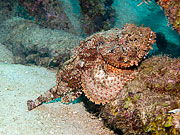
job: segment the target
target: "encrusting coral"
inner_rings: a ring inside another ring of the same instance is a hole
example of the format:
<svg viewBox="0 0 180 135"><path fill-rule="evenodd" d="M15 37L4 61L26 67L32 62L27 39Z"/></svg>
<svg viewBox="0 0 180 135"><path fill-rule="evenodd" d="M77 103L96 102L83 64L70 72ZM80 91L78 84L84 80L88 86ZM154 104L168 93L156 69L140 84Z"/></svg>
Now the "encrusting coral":
<svg viewBox="0 0 180 135"><path fill-rule="evenodd" d="M70 20L63 9L62 4L57 0L22 0L18 0L19 5L25 8L29 14L29 15L34 17L35 18L34 22L36 22L42 26L47 27L53 29L58 29L75 34L77 34L76 33L72 24L70 21ZM19 14L21 14L20 12Z"/></svg>
<svg viewBox="0 0 180 135"><path fill-rule="evenodd" d="M112 7L113 1L115 0L79 0L79 4L81 8L81 26L84 33L84 34L88 36L96 32L98 32L104 30L108 30L112 28L114 24L115 20L115 11Z"/></svg>
<svg viewBox="0 0 180 135"><path fill-rule="evenodd" d="M141 63L137 70L138 73L134 79L134 80L127 82L123 88L118 94L117 98L103 107L100 112L100 116L104 119L106 125L110 127L115 130L122 130L126 134L159 134L157 135L171 134L176 135L180 133L180 124L179 126L180 118L180 102L180 58L174 59L167 57L158 56L147 59Z"/></svg>
<svg viewBox="0 0 180 135"><path fill-rule="evenodd" d="M136 73L134 69L143 58L148 54L150 49L152 49L152 45L155 41L154 38L156 37L149 27L138 27L133 24L127 24L121 29L113 29L97 33L89 37L85 40L81 42L79 46L75 51L74 56L68 61L64 65L61 70L57 73L56 80L57 85L37 98L35 101L31 100L27 101L28 110L31 110L45 102L48 102L57 98L62 97L62 101L67 103L79 97L83 91L89 100L98 104L105 104L109 102L114 99L121 90L127 81L134 79Z"/></svg>
<svg viewBox="0 0 180 135"><path fill-rule="evenodd" d="M163 6L163 8L165 12L165 14L168 18L169 23L172 24L173 29L175 29L180 35L180 1L178 0L158 0L157 4L158 3L162 8Z"/></svg>

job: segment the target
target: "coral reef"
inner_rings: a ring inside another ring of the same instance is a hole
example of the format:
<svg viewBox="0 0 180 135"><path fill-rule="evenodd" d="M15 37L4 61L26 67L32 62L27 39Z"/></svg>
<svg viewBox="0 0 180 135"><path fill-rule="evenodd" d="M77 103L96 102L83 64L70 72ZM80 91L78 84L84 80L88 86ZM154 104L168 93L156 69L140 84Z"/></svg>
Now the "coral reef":
<svg viewBox="0 0 180 135"><path fill-rule="evenodd" d="M26 0L19 0L19 5L25 7L30 15L34 17L35 17L34 23L35 22L36 22L42 26L54 29L58 29L63 30L67 32L74 33L74 34L76 33L73 26L70 21L68 17L64 11L63 10L61 3L57 0L30 0L32 1Z"/></svg>
<svg viewBox="0 0 180 135"><path fill-rule="evenodd" d="M92 33L98 32L102 30L108 30L113 27L113 25L115 21L115 11L111 6L114 0L79 0L79 2L81 9L81 16L82 14L81 20L81 24L84 34L89 35L94 34Z"/></svg>
<svg viewBox="0 0 180 135"><path fill-rule="evenodd" d="M176 135L180 133L179 126L179 112L180 102L180 59L174 59L167 57L158 56L147 59L141 63L137 70L137 74L134 80L127 82L123 89L119 92L117 98L113 101L102 107L101 114L100 116L104 119L106 125L115 130L120 130L126 134L172 134Z"/></svg>
<svg viewBox="0 0 180 135"><path fill-rule="evenodd" d="M157 4L158 3L162 8L163 6L163 8L165 12L165 14L168 18L169 23L172 24L173 29L175 29L180 35L180 1L178 0L158 0Z"/></svg>
<svg viewBox="0 0 180 135"><path fill-rule="evenodd" d="M105 104L111 101L117 96L118 92L122 89L126 82L131 80L135 77L136 73L133 69L137 66L140 61L147 55L150 49L152 49L152 45L155 41L154 38L156 37L149 27L138 27L133 24L127 24L121 29L112 29L108 31L100 32L89 37L85 40L80 42L79 46L70 60L65 63L61 70L57 73L56 80L57 85L37 98L35 101L31 100L27 101L28 110L31 110L45 102L48 102L57 98L62 97L62 101L67 103L74 100L78 97L84 92L87 97L91 101L97 104Z"/></svg>

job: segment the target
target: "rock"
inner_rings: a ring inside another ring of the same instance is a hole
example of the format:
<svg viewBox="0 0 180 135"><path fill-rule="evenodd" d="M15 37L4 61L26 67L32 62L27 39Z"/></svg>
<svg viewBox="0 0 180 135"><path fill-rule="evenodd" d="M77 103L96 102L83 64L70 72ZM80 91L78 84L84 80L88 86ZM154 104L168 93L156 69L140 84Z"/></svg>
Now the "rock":
<svg viewBox="0 0 180 135"><path fill-rule="evenodd" d="M168 21L171 25L172 23L172 28L176 30L178 33L179 35L180 33L180 1L176 0L159 0L157 3L164 9L165 13L165 14L168 18Z"/></svg>
<svg viewBox="0 0 180 135"><path fill-rule="evenodd" d="M81 26L85 35L89 35L88 36L96 32L98 32L104 30L108 30L112 28L115 22L115 11L111 6L114 0L79 0L79 2L81 9L81 16L82 14L81 21Z"/></svg>
<svg viewBox="0 0 180 135"><path fill-rule="evenodd" d="M72 24L72 23L64 11L63 7L61 2L57 0L30 0L32 1L26 0L19 0L19 5L24 7L26 11L29 15L27 16L33 16L34 18L34 22L38 22L36 23L39 24L44 27L47 27L53 29L58 29L63 30L67 32L74 33L74 34L76 33ZM23 14L22 15L23 17Z"/></svg>
<svg viewBox="0 0 180 135"><path fill-rule="evenodd" d="M0 0L0 18L1 22L0 23L4 20L11 18L13 16L15 16L17 7L17 1L15 0Z"/></svg>
<svg viewBox="0 0 180 135"><path fill-rule="evenodd" d="M11 51L6 48L8 47L6 47L0 43L0 62L7 63L14 63L14 59L13 55Z"/></svg>
<svg viewBox="0 0 180 135"><path fill-rule="evenodd" d="M122 131L126 134L144 134L148 133L153 134L176 134L180 133L179 126L177 120L179 114L170 114L167 112L174 109L178 109L180 106L180 72L180 59L175 59L164 57L157 56L147 59L141 63L137 70L138 73L136 77L133 81L127 83L125 87L120 91L116 99L110 103L101 108L100 116L104 119L106 125L111 128L117 131Z"/></svg>
<svg viewBox="0 0 180 135"><path fill-rule="evenodd" d="M0 38L0 40L6 47L12 51L14 56L16 56L15 61L16 63L27 64L32 64L46 66L46 67L51 66L58 66L65 61L69 59L72 54L72 50L78 46L80 41L82 40L82 38L69 33L63 32L65 31L47 29L41 28L37 25L30 21L15 17L13 18L3 22L1 25L0 33L2 33L3 38Z"/></svg>

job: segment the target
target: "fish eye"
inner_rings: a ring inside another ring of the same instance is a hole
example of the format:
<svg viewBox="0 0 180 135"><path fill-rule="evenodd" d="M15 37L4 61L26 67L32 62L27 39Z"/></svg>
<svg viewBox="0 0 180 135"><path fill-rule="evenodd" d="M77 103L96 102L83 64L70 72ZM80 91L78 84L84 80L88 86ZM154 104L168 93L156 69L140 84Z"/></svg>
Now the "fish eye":
<svg viewBox="0 0 180 135"><path fill-rule="evenodd" d="M114 53L114 49L112 49L108 51L111 53Z"/></svg>

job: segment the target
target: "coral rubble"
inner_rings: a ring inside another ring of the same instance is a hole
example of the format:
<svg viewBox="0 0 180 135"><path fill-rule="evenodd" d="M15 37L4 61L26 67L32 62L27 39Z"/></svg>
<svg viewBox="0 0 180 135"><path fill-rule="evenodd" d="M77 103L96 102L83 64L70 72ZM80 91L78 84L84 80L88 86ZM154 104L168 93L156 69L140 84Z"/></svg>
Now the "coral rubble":
<svg viewBox="0 0 180 135"><path fill-rule="evenodd" d="M76 99L78 97L84 92L87 97L91 101L97 104L104 104L108 103L116 97L118 93L122 89L126 82L131 80L135 78L136 73L134 69L138 64L148 53L151 48L152 50L152 45L155 41L154 38L156 37L149 27L138 27L133 24L127 24L121 29L112 29L108 31L100 32L91 36L86 38L86 40L82 41L79 46L75 51L75 55L68 61L64 65L61 70L57 73L56 80L57 85L37 98L35 101L31 100L27 101L28 110L31 110L45 102L48 102L62 96L62 102L69 102Z"/></svg>
<svg viewBox="0 0 180 135"><path fill-rule="evenodd" d="M63 10L61 3L57 0L30 0L32 1L26 0L19 0L19 5L25 7L30 15L34 17L35 17L35 22L36 22L41 25L45 27L51 28L54 29L58 29L63 30L67 32L74 33L74 34L76 33L73 26L70 21L68 17L64 11Z"/></svg>
<svg viewBox="0 0 180 135"><path fill-rule="evenodd" d="M180 59L175 59L159 56L158 56L147 59L141 63L137 70L138 73L133 81L127 82L125 87L119 92L117 98L113 101L103 107L101 111L101 116L104 120L106 125L110 127L115 130L122 130L126 134L172 134L176 135L180 133L179 126L179 113L178 109L180 106Z"/></svg>
<svg viewBox="0 0 180 135"><path fill-rule="evenodd" d="M169 23L172 24L173 29L175 29L180 35L180 1L178 0L158 0L157 4L158 3L162 8L163 6L163 8L165 12L165 14L168 18Z"/></svg>

